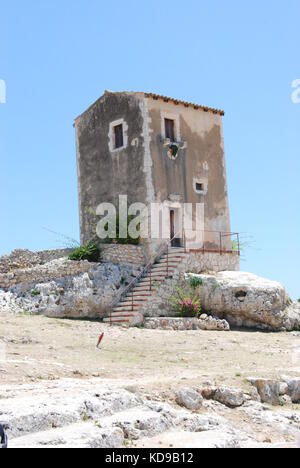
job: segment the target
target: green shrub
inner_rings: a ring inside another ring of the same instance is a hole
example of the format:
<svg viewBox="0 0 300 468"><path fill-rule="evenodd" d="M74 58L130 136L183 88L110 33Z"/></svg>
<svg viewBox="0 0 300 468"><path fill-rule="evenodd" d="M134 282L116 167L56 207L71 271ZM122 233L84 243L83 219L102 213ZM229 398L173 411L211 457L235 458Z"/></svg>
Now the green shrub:
<svg viewBox="0 0 300 468"><path fill-rule="evenodd" d="M203 284L203 280L199 277L194 276L190 278L190 284L191 288L195 290L196 289L200 286L204 285Z"/></svg>
<svg viewBox="0 0 300 468"><path fill-rule="evenodd" d="M99 262L100 258L100 251L99 247L94 243L92 242L88 242L82 246L75 248L73 252L69 255L69 260L75 261L79 261L86 260L90 262Z"/></svg>
<svg viewBox="0 0 300 468"><path fill-rule="evenodd" d="M201 311L201 304L199 299L197 295L192 296L188 293L180 289L176 289L177 296L171 300L174 309L179 317L194 318L199 318Z"/></svg>

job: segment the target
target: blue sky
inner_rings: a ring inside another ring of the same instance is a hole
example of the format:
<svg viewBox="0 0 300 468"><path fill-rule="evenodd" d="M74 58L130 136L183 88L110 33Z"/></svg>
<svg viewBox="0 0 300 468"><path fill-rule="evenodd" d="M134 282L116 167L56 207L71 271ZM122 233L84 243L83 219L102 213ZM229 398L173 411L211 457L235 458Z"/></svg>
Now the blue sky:
<svg viewBox="0 0 300 468"><path fill-rule="evenodd" d="M0 168L1 232L0 255L18 247L40 249L57 247L64 242L45 228L79 239L74 130L73 119L101 95L105 89L152 91L225 109L224 126L231 208L232 230L241 232L251 245L245 250L242 269L283 282L294 298L300 297L299 271L300 259L299 237L300 161L300 105L293 104L291 82L300 77L300 51L300 0L275 1L247 1L157 0L139 1L135 0L107 2L100 0L0 0L1 27L0 32L0 76L7 84L7 104L0 104Z"/></svg>

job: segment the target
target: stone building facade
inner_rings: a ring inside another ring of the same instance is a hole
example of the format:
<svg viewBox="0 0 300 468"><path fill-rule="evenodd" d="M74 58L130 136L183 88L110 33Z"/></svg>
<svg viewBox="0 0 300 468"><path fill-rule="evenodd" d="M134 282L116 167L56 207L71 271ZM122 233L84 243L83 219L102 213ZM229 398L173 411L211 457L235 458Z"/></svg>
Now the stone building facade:
<svg viewBox="0 0 300 468"><path fill-rule="evenodd" d="M162 241L177 236L176 245L183 245L186 238L191 247L201 248L205 244L218 248L219 242L219 232L229 233L231 229L230 222L222 121L223 111L148 93L122 92L107 92L75 121L77 155L81 242L85 242L95 235L96 212L97 206L102 203L112 203L118 207L119 195L128 196L128 204L142 203L149 207L152 203L162 204L164 218L151 219L151 212L149 208L149 221L152 226L158 223L156 238L142 241L153 252ZM182 228L185 214L182 204L191 204L193 209L188 230ZM195 226L197 206L202 210L202 223ZM231 249L231 238L224 236L222 246ZM162 224L167 223L167 236L163 231Z"/></svg>

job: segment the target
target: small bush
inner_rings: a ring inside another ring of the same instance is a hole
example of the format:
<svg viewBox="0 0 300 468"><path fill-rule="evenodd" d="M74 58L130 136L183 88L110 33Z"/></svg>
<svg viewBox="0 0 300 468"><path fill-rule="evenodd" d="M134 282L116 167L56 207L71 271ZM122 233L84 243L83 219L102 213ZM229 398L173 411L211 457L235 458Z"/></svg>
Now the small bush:
<svg viewBox="0 0 300 468"><path fill-rule="evenodd" d="M177 296L172 300L173 306L179 317L192 318L199 318L201 311L201 304L199 299L196 295L192 296L184 291L177 288Z"/></svg>
<svg viewBox="0 0 300 468"><path fill-rule="evenodd" d="M198 287L203 285L203 280L201 278L194 276L190 278L190 285L192 289L197 289Z"/></svg>
<svg viewBox="0 0 300 468"><path fill-rule="evenodd" d="M86 260L90 262L99 262L100 256L100 251L99 247L94 243L92 242L88 242L85 244L75 249L74 250L69 256L69 260L76 261L81 261Z"/></svg>

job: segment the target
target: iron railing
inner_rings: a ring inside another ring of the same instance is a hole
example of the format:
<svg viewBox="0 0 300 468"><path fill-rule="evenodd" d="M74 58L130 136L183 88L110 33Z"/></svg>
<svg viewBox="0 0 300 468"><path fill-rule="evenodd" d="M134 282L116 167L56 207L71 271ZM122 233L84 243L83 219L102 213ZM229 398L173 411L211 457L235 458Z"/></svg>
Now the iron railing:
<svg viewBox="0 0 300 468"><path fill-rule="evenodd" d="M241 250L240 238L240 234L235 232L230 232L210 231L206 230L190 231L196 232L196 236L201 234L201 240L199 243L199 247L197 247L197 239L194 246L188 247L187 236L186 234L187 230L183 231L184 246L185 252L219 253L220 255L227 254L235 254L240 256ZM226 246L224 239L230 238L230 248L228 248L228 242ZM194 241L190 241L192 245Z"/></svg>

